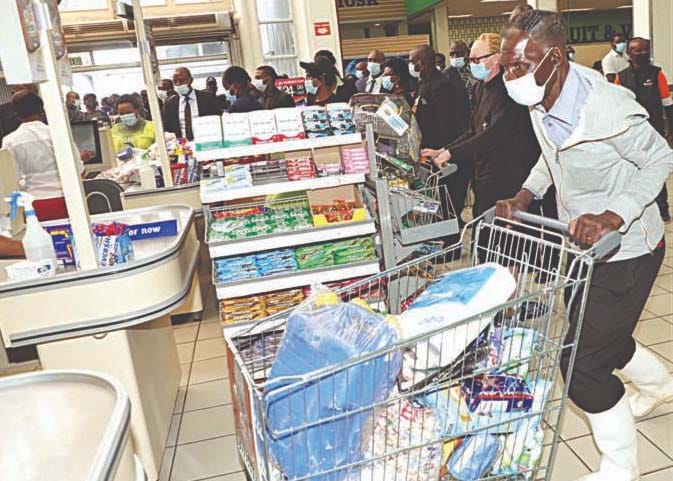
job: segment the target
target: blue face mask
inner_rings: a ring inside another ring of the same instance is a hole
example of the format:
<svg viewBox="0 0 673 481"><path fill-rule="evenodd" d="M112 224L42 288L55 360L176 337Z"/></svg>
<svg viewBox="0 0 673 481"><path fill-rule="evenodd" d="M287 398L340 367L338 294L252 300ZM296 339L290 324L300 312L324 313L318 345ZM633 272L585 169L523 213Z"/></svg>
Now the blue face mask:
<svg viewBox="0 0 673 481"><path fill-rule="evenodd" d="M381 87L385 90L389 92L394 88L394 84L392 80L391 76L387 75L381 78Z"/></svg>
<svg viewBox="0 0 673 481"><path fill-rule="evenodd" d="M621 43L616 44L614 48L615 48L616 52L620 53L620 54L624 52L626 49L627 45L625 42L621 42Z"/></svg>
<svg viewBox="0 0 673 481"><path fill-rule="evenodd" d="M132 114L125 114L120 116L120 119L122 123L129 127L133 127L134 126L138 123L138 119L135 114L131 113Z"/></svg>
<svg viewBox="0 0 673 481"><path fill-rule="evenodd" d="M379 63L375 62L368 62L368 66L367 68L371 75L374 77L378 76L381 72L381 66Z"/></svg>
<svg viewBox="0 0 673 481"><path fill-rule="evenodd" d="M462 56L457 58L451 58L451 66L457 69L461 69L465 67L465 60Z"/></svg>
<svg viewBox="0 0 673 481"><path fill-rule="evenodd" d="M485 65L481 63L477 64L471 63L470 67L472 75L478 80L485 80L490 75L491 71Z"/></svg>
<svg viewBox="0 0 673 481"><path fill-rule="evenodd" d="M314 85L313 81L311 80L306 80L305 82L305 86L307 93L311 95L315 95L318 91L318 87Z"/></svg>
<svg viewBox="0 0 673 481"><path fill-rule="evenodd" d="M226 89L224 90L227 101L231 104L233 104L236 102L237 98L237 96L231 93L230 90Z"/></svg>

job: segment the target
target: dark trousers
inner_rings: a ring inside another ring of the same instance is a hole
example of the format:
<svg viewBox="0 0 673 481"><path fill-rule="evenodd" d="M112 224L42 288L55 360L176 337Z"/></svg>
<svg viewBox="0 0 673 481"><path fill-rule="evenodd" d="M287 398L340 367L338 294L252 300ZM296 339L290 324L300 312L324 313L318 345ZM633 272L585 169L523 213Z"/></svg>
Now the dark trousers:
<svg viewBox="0 0 673 481"><path fill-rule="evenodd" d="M656 198L656 202L660 212L662 219L667 220L670 218L669 206L668 197L668 193L666 184L664 183L662 190Z"/></svg>
<svg viewBox="0 0 673 481"><path fill-rule="evenodd" d="M615 406L625 393L622 381L612 373L615 369L622 369L632 358L636 346L633 334L658 273L665 254L663 243L654 253L623 261L596 264L590 281L588 296L569 389L569 396L580 408L589 413L605 412ZM566 338L566 345L574 342L581 303L582 293L578 292L571 307L571 325ZM562 373L566 381L571 351L567 349L562 354L561 365ZM566 305L570 302L570 293L566 290Z"/></svg>

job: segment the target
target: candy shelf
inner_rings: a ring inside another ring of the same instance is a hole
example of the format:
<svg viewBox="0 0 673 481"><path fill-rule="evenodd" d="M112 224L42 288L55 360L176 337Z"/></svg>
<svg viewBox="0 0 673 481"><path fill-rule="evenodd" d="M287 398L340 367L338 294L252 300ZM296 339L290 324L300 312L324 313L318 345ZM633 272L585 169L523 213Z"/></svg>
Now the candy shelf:
<svg viewBox="0 0 673 481"><path fill-rule="evenodd" d="M200 162L248 156L255 156L269 154L322 148L339 146L360 143L362 140L362 136L359 132L353 134L339 135L326 137L310 138L298 140L241 146L195 152L196 159Z"/></svg>
<svg viewBox="0 0 673 481"><path fill-rule="evenodd" d="M265 235L234 240L207 242L211 258L248 254L265 250L285 248L320 242L325 242L376 233L376 227L373 218L366 221L358 222L347 222L331 226L308 229L292 232L287 232L271 235Z"/></svg>
<svg viewBox="0 0 673 481"><path fill-rule="evenodd" d="M334 187L343 185L360 184L365 182L365 175L361 173L312 178L295 181L290 181L256 185L244 188L215 190L212 185L217 183L218 179L205 179L201 181L201 202L205 204L270 195Z"/></svg>
<svg viewBox="0 0 673 481"><path fill-rule="evenodd" d="M220 300L253 295L273 291L302 287L317 283L323 283L368 276L380 272L379 259L338 266L331 266L320 269L312 269L293 272L289 274L279 275L222 283L218 283L215 278L215 267L213 264L213 283L216 289L217 297Z"/></svg>

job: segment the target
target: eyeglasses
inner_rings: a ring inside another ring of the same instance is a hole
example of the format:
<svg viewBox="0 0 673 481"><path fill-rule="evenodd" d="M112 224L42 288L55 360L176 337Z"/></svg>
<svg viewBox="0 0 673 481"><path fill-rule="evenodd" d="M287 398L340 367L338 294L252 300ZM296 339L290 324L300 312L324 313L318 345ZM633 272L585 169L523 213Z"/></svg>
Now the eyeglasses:
<svg viewBox="0 0 673 481"><path fill-rule="evenodd" d="M488 58L496 54L496 52L495 52L493 53L492 53L484 55L477 57L471 57L470 56L469 61L474 64L479 64L482 59Z"/></svg>

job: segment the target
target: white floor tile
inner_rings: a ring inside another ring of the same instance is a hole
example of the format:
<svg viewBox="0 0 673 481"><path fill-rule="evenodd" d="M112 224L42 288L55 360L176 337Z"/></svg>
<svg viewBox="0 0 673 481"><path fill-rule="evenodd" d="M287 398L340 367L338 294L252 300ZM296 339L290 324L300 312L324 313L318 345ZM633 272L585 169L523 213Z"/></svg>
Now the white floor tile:
<svg viewBox="0 0 673 481"><path fill-rule="evenodd" d="M192 364L192 371L189 382L190 384L194 384L228 378L228 372L227 357L219 357L202 361L197 361Z"/></svg>
<svg viewBox="0 0 673 481"><path fill-rule="evenodd" d="M637 429L642 433L670 457L673 457L673 415L667 415L643 421L637 424Z"/></svg>
<svg viewBox="0 0 673 481"><path fill-rule="evenodd" d="M673 372L673 342L666 342L664 343L658 344L650 347L651 351L652 351L659 355L662 360L667 367L669 372Z"/></svg>
<svg viewBox="0 0 673 481"><path fill-rule="evenodd" d="M239 460L235 435L179 446L178 445L175 459L171 481L189 481L237 473L243 469Z"/></svg>
<svg viewBox="0 0 673 481"><path fill-rule="evenodd" d="M178 444L189 443L232 434L235 434L235 426L232 406L230 405L193 411L184 413L178 439Z"/></svg>
<svg viewBox="0 0 673 481"><path fill-rule="evenodd" d="M220 476L213 478L208 479L207 481L246 481L246 477L244 472L238 472L240 473L236 473L224 476Z"/></svg>
<svg viewBox="0 0 673 481"><path fill-rule="evenodd" d="M641 343L646 346L650 346L654 344L659 344L664 342L673 341L673 325L666 321L660 318L657 318L639 322L637 327L634 333L634 337Z"/></svg>
<svg viewBox="0 0 673 481"><path fill-rule="evenodd" d="M179 386L182 387L187 385L188 383L189 378L190 374L190 370L192 365L191 363L182 363L184 364L180 364L181 374L181 376Z"/></svg>
<svg viewBox="0 0 673 481"><path fill-rule="evenodd" d="M187 342L189 343L178 344L177 347L179 362L182 364L191 362L193 357L194 351L194 342Z"/></svg>
<svg viewBox="0 0 673 481"><path fill-rule="evenodd" d="M226 352L224 338L221 336L216 338L201 341L197 341L194 356L194 361L198 361L225 356Z"/></svg>
<svg viewBox="0 0 673 481"><path fill-rule="evenodd" d="M671 466L673 462L654 445L643 436L639 434L638 439L638 457L641 473L647 473L660 470ZM593 435L566 442L570 447L582 460L587 465L594 471L598 470L600 463L600 454L594 443Z"/></svg>
<svg viewBox="0 0 673 481"><path fill-rule="evenodd" d="M650 298L645 306L646 310L654 314L658 317L668 315L673 313L673 296L655 296Z"/></svg>
<svg viewBox="0 0 673 481"><path fill-rule="evenodd" d="M565 411L560 433L563 440L568 440L584 436L591 434L591 429L588 420L585 415L572 401L568 400Z"/></svg>
<svg viewBox="0 0 673 481"><path fill-rule="evenodd" d="M641 478L641 481L669 481L673 480L673 467L668 469L664 470L654 473L648 475Z"/></svg>
<svg viewBox="0 0 673 481"><path fill-rule="evenodd" d="M171 447L175 446L177 442L178 433L180 428L181 414L175 414L173 416L169 430L166 446Z"/></svg>
<svg viewBox="0 0 673 481"><path fill-rule="evenodd" d="M184 387L180 387L176 398L174 409L174 413L182 413L184 406L186 397L187 389L185 385Z"/></svg>
<svg viewBox="0 0 673 481"><path fill-rule="evenodd" d="M223 337L222 327L219 322L209 322L201 324L198 334L198 340L202 340L214 338Z"/></svg>
<svg viewBox="0 0 673 481"><path fill-rule="evenodd" d="M558 447L551 477L551 481L574 481L578 478L589 473L588 469L586 467L576 455L562 442Z"/></svg>
<svg viewBox="0 0 673 481"><path fill-rule="evenodd" d="M231 403L230 389L228 380L218 380L205 383L189 385L184 410L186 412Z"/></svg>
<svg viewBox="0 0 673 481"><path fill-rule="evenodd" d="M161 464L160 469L159 481L170 481L170 474L172 466L175 449L176 448L170 447L165 449L163 455Z"/></svg>
<svg viewBox="0 0 673 481"><path fill-rule="evenodd" d="M174 326L173 330L176 344L180 344L195 341L198 328L198 323L192 322L186 325Z"/></svg>

